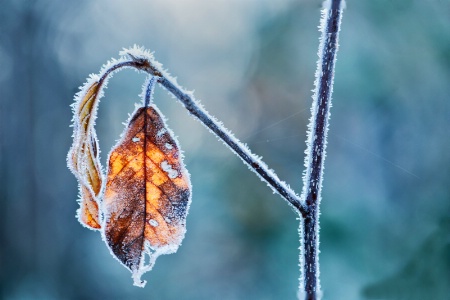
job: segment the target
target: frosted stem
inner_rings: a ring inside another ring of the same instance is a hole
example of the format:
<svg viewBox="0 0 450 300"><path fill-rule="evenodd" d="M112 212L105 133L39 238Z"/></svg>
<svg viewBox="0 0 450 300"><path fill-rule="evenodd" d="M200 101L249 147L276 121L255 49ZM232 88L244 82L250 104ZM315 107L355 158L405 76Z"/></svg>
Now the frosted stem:
<svg viewBox="0 0 450 300"><path fill-rule="evenodd" d="M148 82L145 94L144 101L144 107L149 107L153 97L154 88L157 81L157 77L153 76L151 76L148 80Z"/></svg>
<svg viewBox="0 0 450 300"><path fill-rule="evenodd" d="M114 63L106 69L104 71L101 75L101 76L98 82L102 84L109 75L114 72L122 68L127 67L136 67L137 65L138 64L134 61L119 61L115 63Z"/></svg>
<svg viewBox="0 0 450 300"><path fill-rule="evenodd" d="M295 208L297 212L303 216L305 216L307 211L304 205L294 191L292 190L282 181L278 177L273 171L268 169L267 165L263 162L255 155L251 153L249 149L238 140L227 130L223 126L219 124L215 118L209 115L207 111L202 108L195 99L166 77L162 75L159 81L161 85L165 87L170 92L180 101L183 103L187 110L208 128L219 138L252 169L275 191L279 194Z"/></svg>
<svg viewBox="0 0 450 300"><path fill-rule="evenodd" d="M329 115L334 76L334 69L338 44L338 35L340 28L343 4L341 0L325 1L321 22L321 36L318 54L319 58L317 67L315 86L315 92L313 97L312 114L309 126L305 164L306 168L303 187L302 198L305 202L308 209L306 217L301 220L302 224L303 246L302 253L304 257L302 270L303 278L303 282L301 282L300 293L305 295L305 299L320 299L321 295L319 277L319 264L318 260L319 246L319 208L323 176L323 170L326 150Z"/></svg>

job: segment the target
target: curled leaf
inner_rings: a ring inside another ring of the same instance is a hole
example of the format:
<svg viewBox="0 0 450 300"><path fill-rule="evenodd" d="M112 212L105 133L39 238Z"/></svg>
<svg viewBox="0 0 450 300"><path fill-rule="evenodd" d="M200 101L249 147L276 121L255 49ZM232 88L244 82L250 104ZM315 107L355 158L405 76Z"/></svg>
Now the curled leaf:
<svg viewBox="0 0 450 300"><path fill-rule="evenodd" d="M68 167L76 177L78 179L81 199L80 200L80 208L77 213L80 222L87 227L91 229L101 229L101 223L99 213L99 196L102 185L102 173L99 158L98 143L93 125L95 120L97 104L101 86L96 78L92 77L77 96L77 100L74 107L74 117L73 121L74 133L74 141L68 155Z"/></svg>
<svg viewBox="0 0 450 300"><path fill-rule="evenodd" d="M154 105L137 109L132 116L121 140L113 149L109 157L108 173L103 202L104 224L104 237L114 256L132 272L135 285L143 287L146 283L140 279L143 273L151 270L158 255L176 252L185 235L185 222L191 198L191 188L189 176L184 166L178 144L164 123L163 117ZM149 263L145 266L145 257L147 253L150 258Z"/></svg>

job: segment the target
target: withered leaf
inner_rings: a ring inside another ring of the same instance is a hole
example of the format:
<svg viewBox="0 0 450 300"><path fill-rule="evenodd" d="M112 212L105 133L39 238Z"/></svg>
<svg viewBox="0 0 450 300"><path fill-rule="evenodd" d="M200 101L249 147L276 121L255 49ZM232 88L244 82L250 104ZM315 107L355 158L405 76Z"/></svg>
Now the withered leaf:
<svg viewBox="0 0 450 300"><path fill-rule="evenodd" d="M128 268L133 274L134 284L141 287L145 285L145 281L141 281L142 274L150 270L159 255L173 253L178 249L185 235L185 222L191 198L191 188L189 176L184 166L178 144L164 123L163 117L155 106L137 108L132 116L122 138L110 153L107 179L103 202L104 224L104 231L105 239L114 256ZM149 263L145 266L145 257L147 253L150 258Z"/></svg>
<svg viewBox="0 0 450 300"><path fill-rule="evenodd" d="M100 83L92 77L77 96L78 101L75 103L73 124L74 128L74 141L68 155L68 164L69 168L76 177L78 179L81 199L80 200L80 208L77 212L79 222L91 229L101 229L101 222L99 218L99 196L102 184L102 174L99 160L98 143L93 125L95 118L98 97L100 90Z"/></svg>

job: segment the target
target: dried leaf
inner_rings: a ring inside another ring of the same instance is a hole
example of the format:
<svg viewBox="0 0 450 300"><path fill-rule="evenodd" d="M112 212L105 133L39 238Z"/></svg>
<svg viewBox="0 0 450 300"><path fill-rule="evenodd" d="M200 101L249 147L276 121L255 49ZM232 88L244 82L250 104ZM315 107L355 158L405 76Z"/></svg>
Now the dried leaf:
<svg viewBox="0 0 450 300"><path fill-rule="evenodd" d="M173 253L178 249L185 234L185 222L191 198L191 189L189 175L185 169L177 142L165 125L160 113L154 105L147 107L142 107L136 110L123 134L122 139L113 149L109 157L108 173L103 203L103 211L105 219L104 228L105 239L115 257L132 271L135 285L143 287L146 283L141 281L142 274L150 270L159 255ZM150 256L149 264L145 265L145 253Z"/></svg>
<svg viewBox="0 0 450 300"><path fill-rule="evenodd" d="M91 79L77 96L78 100L75 104L74 113L74 142L68 154L68 164L69 168L78 179L81 199L80 200L80 208L77 213L80 222L87 227L91 229L101 229L101 222L99 218L99 196L102 185L102 174L98 154L98 143L93 125L94 124L98 97L100 90L100 86L98 82L95 78Z"/></svg>

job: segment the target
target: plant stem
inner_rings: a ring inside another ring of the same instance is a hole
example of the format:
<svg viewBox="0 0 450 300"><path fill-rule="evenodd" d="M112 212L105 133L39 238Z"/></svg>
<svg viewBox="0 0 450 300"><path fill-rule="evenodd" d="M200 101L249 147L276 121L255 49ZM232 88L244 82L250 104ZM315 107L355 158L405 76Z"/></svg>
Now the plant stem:
<svg viewBox="0 0 450 300"><path fill-rule="evenodd" d="M103 85L103 84L108 76L112 73L122 68L127 67L138 67L138 64L134 61L124 61L112 65L112 66L104 71L101 75L102 75L99 80L99 85Z"/></svg>
<svg viewBox="0 0 450 300"><path fill-rule="evenodd" d="M147 108L151 103L153 96L154 88L157 81L157 77L153 76L151 76L148 80L147 86L145 91L144 102L144 107L146 107Z"/></svg>
<svg viewBox="0 0 450 300"><path fill-rule="evenodd" d="M301 282L301 290L305 295L305 299L319 299L321 295L320 289L318 256L319 250L319 209L323 176L323 170L326 151L328 125L334 77L334 69L338 44L338 35L340 27L342 12L342 0L333 0L326 3L328 7L324 7L321 23L321 29L322 33L318 55L319 55L318 68L316 73L315 92L313 98L312 115L309 127L306 156L305 161L306 170L304 180L302 198L305 202L308 209L308 214L302 221L303 246L302 253L304 257L303 262L303 278L304 282Z"/></svg>
<svg viewBox="0 0 450 300"><path fill-rule="evenodd" d="M170 92L180 101L183 103L187 110L208 128L217 136L252 169L275 191L279 194L294 207L296 211L304 217L307 212L307 210L294 191L289 188L285 183L281 181L273 171L268 169L267 165L261 161L258 157L251 153L249 149L238 140L213 117L209 115L207 111L191 96L163 75L159 80L160 84L166 88Z"/></svg>

